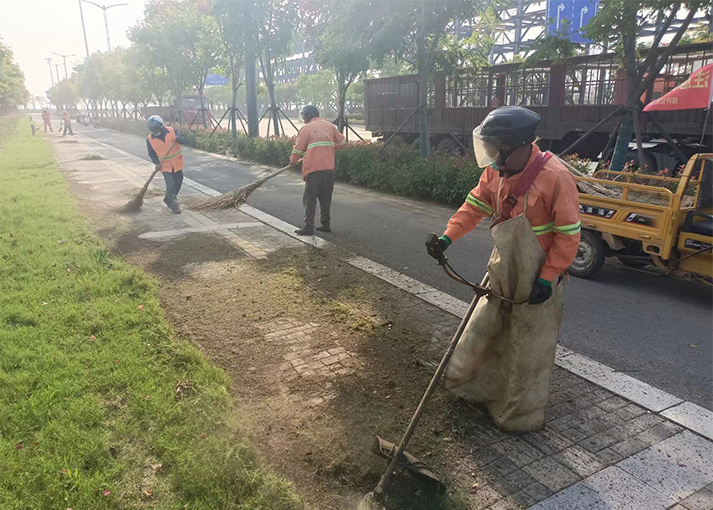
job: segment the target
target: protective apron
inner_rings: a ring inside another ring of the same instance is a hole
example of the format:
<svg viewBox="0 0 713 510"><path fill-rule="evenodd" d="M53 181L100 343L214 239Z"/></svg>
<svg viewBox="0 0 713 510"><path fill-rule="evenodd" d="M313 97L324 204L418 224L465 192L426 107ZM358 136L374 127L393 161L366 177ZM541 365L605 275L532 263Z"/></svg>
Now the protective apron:
<svg viewBox="0 0 713 510"><path fill-rule="evenodd" d="M495 245L488 266L491 294L480 300L459 341L446 371L444 386L465 400L485 404L497 426L502 430L523 432L544 428L545 411L549 401L549 387L563 307L563 283L561 277L553 285L553 296L544 303L533 305L527 303L533 284L540 274L546 256L524 213L518 216L495 225L491 230ZM498 297L508 298L518 304L511 303Z"/></svg>

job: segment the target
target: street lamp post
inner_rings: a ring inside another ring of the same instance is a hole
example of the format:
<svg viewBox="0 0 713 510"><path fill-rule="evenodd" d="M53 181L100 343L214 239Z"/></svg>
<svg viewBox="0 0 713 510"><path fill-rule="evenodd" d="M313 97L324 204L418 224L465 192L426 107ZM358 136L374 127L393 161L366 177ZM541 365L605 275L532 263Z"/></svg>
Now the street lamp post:
<svg viewBox="0 0 713 510"><path fill-rule="evenodd" d="M86 31L83 14L82 4L81 1L83 0L78 0L79 7L84 39L86 55L87 59L89 56L89 51L87 39Z"/></svg>
<svg viewBox="0 0 713 510"><path fill-rule="evenodd" d="M107 48L108 52L111 52L110 36L108 22L107 10L113 7L129 5L128 3L124 3L114 4L108 6L104 5L100 5L89 0L80 0L98 7L103 11L105 27L107 43Z"/></svg>
<svg viewBox="0 0 713 510"><path fill-rule="evenodd" d="M55 85L54 76L52 72L52 59L49 57L45 59L48 64L49 69L50 73L51 81L53 87Z"/></svg>
<svg viewBox="0 0 713 510"><path fill-rule="evenodd" d="M69 78L68 77L67 67L66 62L66 58L69 57L75 56L74 54L70 54L64 55L65 54L60 54L53 52L53 54L59 56L63 58L64 69L65 75L65 79Z"/></svg>
<svg viewBox="0 0 713 510"><path fill-rule="evenodd" d="M55 67L56 74L57 80L58 85L61 80L60 79L59 70L60 64L53 64Z"/></svg>

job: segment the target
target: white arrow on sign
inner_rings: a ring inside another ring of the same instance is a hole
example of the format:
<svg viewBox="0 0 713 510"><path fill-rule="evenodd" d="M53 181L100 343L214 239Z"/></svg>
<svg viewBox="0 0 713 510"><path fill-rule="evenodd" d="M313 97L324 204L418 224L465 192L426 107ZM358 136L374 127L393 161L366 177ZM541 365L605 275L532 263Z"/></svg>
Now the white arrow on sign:
<svg viewBox="0 0 713 510"><path fill-rule="evenodd" d="M561 21L560 16L561 12L565 10L565 5L561 3L559 3L557 9L556 28L558 31L560 28L560 23Z"/></svg>
<svg viewBox="0 0 713 510"><path fill-rule="evenodd" d="M583 22L584 16L589 11L588 7L584 6L580 11L580 19L579 28L580 30L583 26Z"/></svg>

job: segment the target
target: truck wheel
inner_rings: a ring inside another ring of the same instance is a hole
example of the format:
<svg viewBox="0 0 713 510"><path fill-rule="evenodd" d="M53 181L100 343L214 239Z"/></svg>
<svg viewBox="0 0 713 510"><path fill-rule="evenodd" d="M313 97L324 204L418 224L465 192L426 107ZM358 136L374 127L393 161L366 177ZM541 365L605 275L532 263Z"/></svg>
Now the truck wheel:
<svg viewBox="0 0 713 510"><path fill-rule="evenodd" d="M588 230L582 230L580 242L575 258L568 270L568 272L574 276L582 278L589 278L595 275L602 267L606 258L605 249L603 242L599 236Z"/></svg>

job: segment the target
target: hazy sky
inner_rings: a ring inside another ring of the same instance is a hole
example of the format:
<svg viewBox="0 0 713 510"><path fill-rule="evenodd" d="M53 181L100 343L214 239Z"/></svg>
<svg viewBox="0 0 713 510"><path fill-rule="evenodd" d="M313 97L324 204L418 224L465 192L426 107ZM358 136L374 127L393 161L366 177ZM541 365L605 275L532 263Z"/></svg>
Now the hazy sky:
<svg viewBox="0 0 713 510"><path fill-rule="evenodd" d="M78 0L0 0L0 38L13 50L15 58L25 75L27 88L34 95L44 96L45 92L51 85L48 65L44 59L51 56L54 63L62 63L62 58L52 54L52 52L77 55L67 58L68 72L86 56L79 10ZM130 5L111 8L107 10L112 48L129 45L125 32L142 17L145 0L92 0L101 5L109 5L117 3L127 3ZM89 48L89 52L106 51L106 41L102 9L83 2L83 10ZM62 65L59 69L61 79L64 78L64 69ZM52 71L56 77L55 67Z"/></svg>

